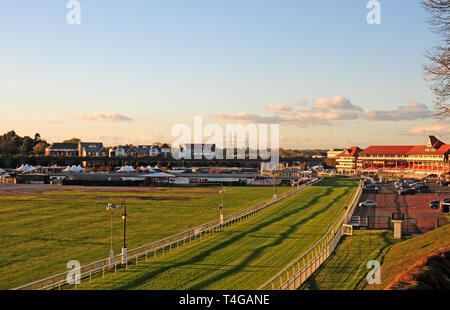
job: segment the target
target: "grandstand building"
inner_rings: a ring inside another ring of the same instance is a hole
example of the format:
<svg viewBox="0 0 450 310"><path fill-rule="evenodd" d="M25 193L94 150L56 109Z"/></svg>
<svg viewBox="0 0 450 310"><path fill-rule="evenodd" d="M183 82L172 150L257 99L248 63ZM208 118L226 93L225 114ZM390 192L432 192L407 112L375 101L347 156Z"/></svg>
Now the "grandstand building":
<svg viewBox="0 0 450 310"><path fill-rule="evenodd" d="M345 149L340 153L334 157L336 160L336 169L338 174L349 174L351 175L356 174L357 170L358 156L361 151L360 147L354 146L349 148Z"/></svg>
<svg viewBox="0 0 450 310"><path fill-rule="evenodd" d="M426 145L402 146L371 146L359 152L357 160L357 171L361 174L376 174L381 172L386 173L406 175L426 175L435 174L439 176L450 172L450 163L449 159L450 151L450 145L445 144L434 136L429 136Z"/></svg>

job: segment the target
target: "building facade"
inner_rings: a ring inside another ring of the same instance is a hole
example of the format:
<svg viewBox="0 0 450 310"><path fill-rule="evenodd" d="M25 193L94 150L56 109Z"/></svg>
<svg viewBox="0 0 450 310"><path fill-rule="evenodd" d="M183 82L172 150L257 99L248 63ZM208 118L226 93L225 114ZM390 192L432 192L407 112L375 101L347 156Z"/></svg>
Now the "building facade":
<svg viewBox="0 0 450 310"><path fill-rule="evenodd" d="M429 136L426 145L398 146L371 146L359 153L358 162L358 169L361 174L373 174L381 172L401 175L404 174L411 174L426 175L435 174L439 176L450 172L450 164L449 160L450 150L450 145L445 144L434 136Z"/></svg>
<svg viewBox="0 0 450 310"><path fill-rule="evenodd" d="M347 149L345 149L339 154L335 156L336 162L336 169L338 174L356 174L357 172L358 155L360 154L361 150L358 146L354 146Z"/></svg>

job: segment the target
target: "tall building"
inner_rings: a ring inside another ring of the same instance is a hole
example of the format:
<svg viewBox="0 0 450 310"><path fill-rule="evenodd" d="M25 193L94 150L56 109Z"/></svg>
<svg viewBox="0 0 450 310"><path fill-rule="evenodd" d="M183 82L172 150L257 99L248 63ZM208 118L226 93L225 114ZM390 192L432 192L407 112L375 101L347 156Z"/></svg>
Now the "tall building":
<svg viewBox="0 0 450 310"><path fill-rule="evenodd" d="M360 147L354 146L349 148L348 148L343 151L337 155L335 156L336 162L336 169L338 174L356 174L357 172L357 168L358 156L361 151Z"/></svg>

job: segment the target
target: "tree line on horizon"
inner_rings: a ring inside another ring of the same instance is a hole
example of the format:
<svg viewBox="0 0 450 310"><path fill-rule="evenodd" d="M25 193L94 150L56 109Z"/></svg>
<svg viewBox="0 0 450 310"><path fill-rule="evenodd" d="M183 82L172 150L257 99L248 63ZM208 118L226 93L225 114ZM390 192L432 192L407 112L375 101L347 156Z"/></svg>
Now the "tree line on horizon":
<svg viewBox="0 0 450 310"><path fill-rule="evenodd" d="M45 150L50 144L41 137L39 133L36 133L33 138L29 136L20 136L13 130L12 130L0 136L0 155L18 155L33 156L31 155L41 156L45 154ZM286 149L280 148L280 156L285 158L304 157L310 157L319 154L326 155L327 150L319 149L305 149L301 150L297 149ZM63 143L73 143L78 144L81 140L78 138L72 138L63 141Z"/></svg>

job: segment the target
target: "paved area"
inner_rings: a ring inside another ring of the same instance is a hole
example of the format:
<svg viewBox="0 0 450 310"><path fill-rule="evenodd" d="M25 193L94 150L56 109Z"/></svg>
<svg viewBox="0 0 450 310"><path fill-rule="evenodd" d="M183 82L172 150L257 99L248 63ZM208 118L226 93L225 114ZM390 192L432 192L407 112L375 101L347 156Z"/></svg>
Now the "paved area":
<svg viewBox="0 0 450 310"><path fill-rule="evenodd" d="M433 193L428 193L409 195L398 195L393 184L380 184L380 193L376 194L365 193L362 197L362 201L367 200L375 200L378 207L358 207L355 211L354 215L365 217L391 217L393 212L397 212L404 213L406 218L412 218L416 219L415 224L419 232L425 232L434 229L438 218L440 226L448 222L439 210L434 210L429 207L431 201L436 200L441 200L445 198L450 198L450 187L444 187L437 184L428 184Z"/></svg>

